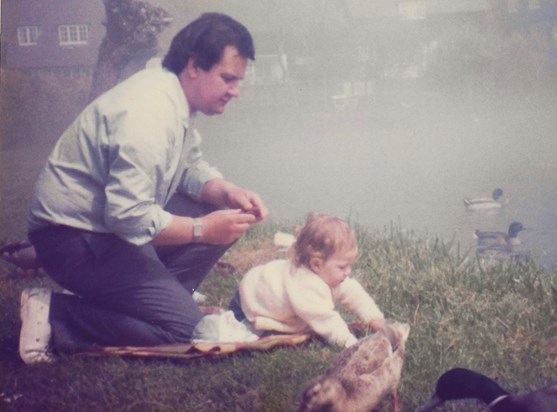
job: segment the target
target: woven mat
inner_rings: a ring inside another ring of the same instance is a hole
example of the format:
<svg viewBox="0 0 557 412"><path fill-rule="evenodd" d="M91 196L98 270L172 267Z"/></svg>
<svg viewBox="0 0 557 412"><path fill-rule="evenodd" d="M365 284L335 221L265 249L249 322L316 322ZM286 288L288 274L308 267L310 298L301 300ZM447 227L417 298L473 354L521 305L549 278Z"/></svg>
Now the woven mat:
<svg viewBox="0 0 557 412"><path fill-rule="evenodd" d="M176 359L190 360L205 357L217 357L227 355L239 351L264 351L279 346L292 346L301 344L311 339L312 334L292 334L290 335L282 334L263 337L254 342L238 343L228 343L224 342L210 343L172 344L149 347L104 347L94 351L81 353L75 356L113 356Z"/></svg>
<svg viewBox="0 0 557 412"><path fill-rule="evenodd" d="M75 356L83 356L87 357L102 356L143 357L147 358L176 359L188 360L206 357L218 357L223 356L240 351L265 351L280 346L292 346L299 345L311 339L313 335L309 333L303 334L283 334L269 335L261 338L253 342L231 343L224 342L206 343L169 344L146 347L134 347L130 346L114 347L103 347L90 352L79 353ZM224 309L217 307L201 307L200 309L206 314L221 313Z"/></svg>
<svg viewBox="0 0 557 412"><path fill-rule="evenodd" d="M113 356L132 357L137 357L165 359L175 359L188 360L211 357L219 357L240 351L265 351L276 347L285 346L297 346L311 339L316 335L309 333L302 334L278 334L265 336L253 342L233 343L222 342L206 343L170 344L147 347L134 347L130 346L112 347L103 347L93 351L80 353L75 356L83 357ZM362 332L364 328L360 322L353 322L348 325L354 332ZM202 310L205 314L216 313L224 309L213 307L203 307Z"/></svg>

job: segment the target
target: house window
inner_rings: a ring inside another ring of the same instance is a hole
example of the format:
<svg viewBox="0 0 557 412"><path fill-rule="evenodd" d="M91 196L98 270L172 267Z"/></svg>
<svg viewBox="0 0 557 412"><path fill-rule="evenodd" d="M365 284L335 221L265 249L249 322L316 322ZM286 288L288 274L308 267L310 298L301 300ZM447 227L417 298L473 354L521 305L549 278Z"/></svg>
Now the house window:
<svg viewBox="0 0 557 412"><path fill-rule="evenodd" d="M39 33L38 26L22 26L17 28L18 42L19 46L30 46L37 45Z"/></svg>
<svg viewBox="0 0 557 412"><path fill-rule="evenodd" d="M422 20L426 18L426 1L411 1L409 2L403 2L399 3L399 11L403 20Z"/></svg>
<svg viewBox="0 0 557 412"><path fill-rule="evenodd" d="M58 30L59 44L63 46L70 45L83 45L88 43L89 26L85 25L59 25Z"/></svg>

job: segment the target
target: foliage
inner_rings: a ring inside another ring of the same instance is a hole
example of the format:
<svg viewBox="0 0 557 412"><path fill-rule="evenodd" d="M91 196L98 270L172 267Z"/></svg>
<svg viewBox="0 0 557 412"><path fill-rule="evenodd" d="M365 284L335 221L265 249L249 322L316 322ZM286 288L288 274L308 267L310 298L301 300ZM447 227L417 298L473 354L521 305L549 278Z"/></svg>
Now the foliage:
<svg viewBox="0 0 557 412"><path fill-rule="evenodd" d="M135 0L104 0L106 12L106 20L107 36L121 47L126 49L126 54L119 56L113 56L117 60L121 60L120 64L125 64L125 62L135 57L132 53L143 55L145 53L150 53L154 54L157 50L157 34L163 31L171 22L172 18L163 8L154 6L149 3Z"/></svg>
<svg viewBox="0 0 557 412"><path fill-rule="evenodd" d="M147 61L158 52L158 34L171 24L172 18L163 8L138 0L104 0L106 19L106 33L100 47L97 62L93 76L89 100L90 101L114 86L119 82L144 67Z"/></svg>
<svg viewBox="0 0 557 412"><path fill-rule="evenodd" d="M377 234L355 224L361 250L353 273L374 297L388 317L411 323L411 331L399 395L404 412L415 410L431 394L435 380L444 370L456 366L469 367L496 378L510 391L523 391L541 386L557 377L556 312L555 277L532 264L521 266L506 264L480 265L473 255L461 254L457 245L437 239L419 238L394 224ZM2 403L5 410L84 411L116 410L129 411L172 411L177 410L218 411L295 411L306 381L319 374L332 362L338 351L317 339L298 347L277 349L267 352L237 353L224 358L189 362L111 358L84 359L72 357L63 358L53 365L24 366L17 357L18 322L17 317L18 296L22 288L32 283L49 283L46 279L24 280L10 273L7 267L2 267L0 288L0 318L2 357ZM229 251L224 260L236 269L233 273L213 272L199 290L209 296L209 304L226 305L243 273L254 264L285 255L272 246L272 235L278 230L293 232L295 223L271 223L255 228ZM449 404L439 410L486 410L473 401ZM392 406L386 399L380 410L390 411Z"/></svg>

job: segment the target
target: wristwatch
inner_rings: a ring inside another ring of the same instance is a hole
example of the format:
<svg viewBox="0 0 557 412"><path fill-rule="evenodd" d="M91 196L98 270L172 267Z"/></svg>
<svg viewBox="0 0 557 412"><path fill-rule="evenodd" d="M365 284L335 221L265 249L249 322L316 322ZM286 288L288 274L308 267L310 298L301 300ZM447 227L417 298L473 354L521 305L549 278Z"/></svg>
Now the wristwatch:
<svg viewBox="0 0 557 412"><path fill-rule="evenodd" d="M193 236L192 238L193 242L200 242L203 234L203 229L202 222L200 218L194 218L193 221Z"/></svg>

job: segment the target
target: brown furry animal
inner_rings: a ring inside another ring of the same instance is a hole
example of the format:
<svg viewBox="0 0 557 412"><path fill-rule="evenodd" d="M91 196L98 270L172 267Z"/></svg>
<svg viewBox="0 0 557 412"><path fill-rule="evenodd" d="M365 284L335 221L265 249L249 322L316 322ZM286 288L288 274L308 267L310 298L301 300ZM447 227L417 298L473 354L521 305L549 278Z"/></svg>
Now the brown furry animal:
<svg viewBox="0 0 557 412"><path fill-rule="evenodd" d="M363 412L370 411L379 404L382 399L390 393L393 397L396 411L398 407L398 401L396 397L396 391L400 380L404 357L405 345L410 329L408 324L393 322L385 325L383 329L374 334L364 338L354 345L341 353L330 368L322 375L310 382L303 394L300 412L326 411L331 412Z"/></svg>

